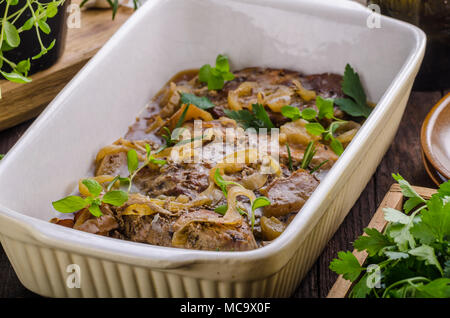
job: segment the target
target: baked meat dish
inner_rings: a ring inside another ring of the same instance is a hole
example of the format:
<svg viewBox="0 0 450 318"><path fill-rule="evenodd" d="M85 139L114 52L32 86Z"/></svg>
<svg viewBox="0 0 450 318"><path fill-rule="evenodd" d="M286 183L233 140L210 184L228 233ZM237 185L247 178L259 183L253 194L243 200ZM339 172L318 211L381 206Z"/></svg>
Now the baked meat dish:
<svg viewBox="0 0 450 318"><path fill-rule="evenodd" d="M252 250L266 245L279 236L294 218L353 138L373 107L367 100L358 75L348 64L343 76L331 73L307 75L292 70L252 67L231 72L227 56L218 55L215 67L208 64L197 70L183 71L174 76L149 103L125 136L99 150L95 159L95 175L80 179L78 190L72 195L53 202L53 207L60 212L51 222L78 230L120 239L162 246L204 250L231 251Z"/></svg>

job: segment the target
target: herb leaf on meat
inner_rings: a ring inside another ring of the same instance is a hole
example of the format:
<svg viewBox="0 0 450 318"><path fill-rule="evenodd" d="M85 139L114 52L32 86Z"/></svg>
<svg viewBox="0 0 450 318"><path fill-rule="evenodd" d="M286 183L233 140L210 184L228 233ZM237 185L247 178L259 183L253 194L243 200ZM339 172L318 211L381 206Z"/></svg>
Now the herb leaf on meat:
<svg viewBox="0 0 450 318"><path fill-rule="evenodd" d="M180 93L181 97L181 103L184 104L191 104L196 106L201 109L206 110L215 107L214 103L211 102L206 96L202 97L199 97L193 94L185 93Z"/></svg>
<svg viewBox="0 0 450 318"><path fill-rule="evenodd" d="M343 78L342 87L343 93L351 98L339 98L334 100L334 103L339 106L341 110L354 117L363 117L367 118L370 114L373 109L367 105L367 98L361 83L359 76L349 64L347 64L345 70Z"/></svg>
<svg viewBox="0 0 450 318"><path fill-rule="evenodd" d="M58 211L62 213L71 213L76 212L86 207L94 216L99 217L103 215L100 209L101 202L117 206L122 206L128 199L128 193L120 190L108 191L101 198L100 195L104 188L95 180L91 179L85 179L81 182L88 189L89 195L85 199L79 196L71 195L57 201L52 202L53 207Z"/></svg>
<svg viewBox="0 0 450 318"><path fill-rule="evenodd" d="M264 108L261 104L253 104L251 112L245 109L237 111L226 109L224 111L227 117L236 120L244 129L253 128L257 129L261 128L265 128L270 129L275 127Z"/></svg>
<svg viewBox="0 0 450 318"><path fill-rule="evenodd" d="M230 72L230 68L227 55L219 54L216 59L216 66L212 67L208 64L202 66L199 71L199 81L202 82L207 83L209 90L219 90L223 88L225 81L229 81L234 79L234 75Z"/></svg>

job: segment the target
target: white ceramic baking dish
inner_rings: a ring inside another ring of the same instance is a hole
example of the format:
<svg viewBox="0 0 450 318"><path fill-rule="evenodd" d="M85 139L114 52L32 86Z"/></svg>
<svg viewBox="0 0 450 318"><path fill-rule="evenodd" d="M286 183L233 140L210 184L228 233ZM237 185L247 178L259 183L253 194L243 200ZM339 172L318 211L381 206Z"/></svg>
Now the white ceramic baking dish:
<svg viewBox="0 0 450 318"><path fill-rule="evenodd" d="M383 16L380 29L369 29L365 24L370 11L358 4L346 1L232 0L151 0L141 7L54 100L0 163L0 236L1 242L21 282L29 289L41 295L60 297L216 297L277 297L290 295L319 255L362 191L388 147L397 129L424 52L425 36L418 28ZM351 144L285 232L269 246L247 252L223 252L190 250L159 247L98 236L52 224L47 221L55 215L50 202L68 194L75 188L77 179L91 173L94 156L101 147L124 135L136 115L171 76L180 70L194 68L213 61L218 53L227 53L234 69L250 66L267 66L299 70L307 74L325 72L342 73L347 62L360 72L370 100L377 101L378 105ZM81 288L70 288L66 285L68 264L77 264L81 271Z"/></svg>

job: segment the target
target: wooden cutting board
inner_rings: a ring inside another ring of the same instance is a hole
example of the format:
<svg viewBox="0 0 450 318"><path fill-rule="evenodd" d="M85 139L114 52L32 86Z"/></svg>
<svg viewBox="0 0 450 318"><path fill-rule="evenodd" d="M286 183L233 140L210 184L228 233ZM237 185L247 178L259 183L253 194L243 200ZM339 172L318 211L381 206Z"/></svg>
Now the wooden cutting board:
<svg viewBox="0 0 450 318"><path fill-rule="evenodd" d="M57 63L50 68L32 75L32 82L27 84L22 84L14 83L4 80L0 80L0 85L2 93L2 97L0 100L0 131L18 124L38 115L69 81L105 43L129 17L133 13L133 9L121 6L118 10L114 20L112 20L112 14L110 9L90 9L81 12L81 27L76 29L68 29L65 51Z"/></svg>

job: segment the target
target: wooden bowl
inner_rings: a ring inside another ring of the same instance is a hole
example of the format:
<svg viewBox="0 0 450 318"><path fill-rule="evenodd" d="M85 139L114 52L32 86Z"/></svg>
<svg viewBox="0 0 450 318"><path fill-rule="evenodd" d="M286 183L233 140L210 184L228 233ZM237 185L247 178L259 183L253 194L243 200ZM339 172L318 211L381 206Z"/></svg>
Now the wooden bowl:
<svg viewBox="0 0 450 318"><path fill-rule="evenodd" d="M446 179L450 179L450 92L436 104L428 114L422 126L421 135L421 143L424 154L430 165L441 175Z"/></svg>
<svg viewBox="0 0 450 318"><path fill-rule="evenodd" d="M447 179L438 172L431 164L426 157L423 151L422 152L422 158L425 169L430 177L432 179L435 184L439 186L442 183L448 181L448 179Z"/></svg>

